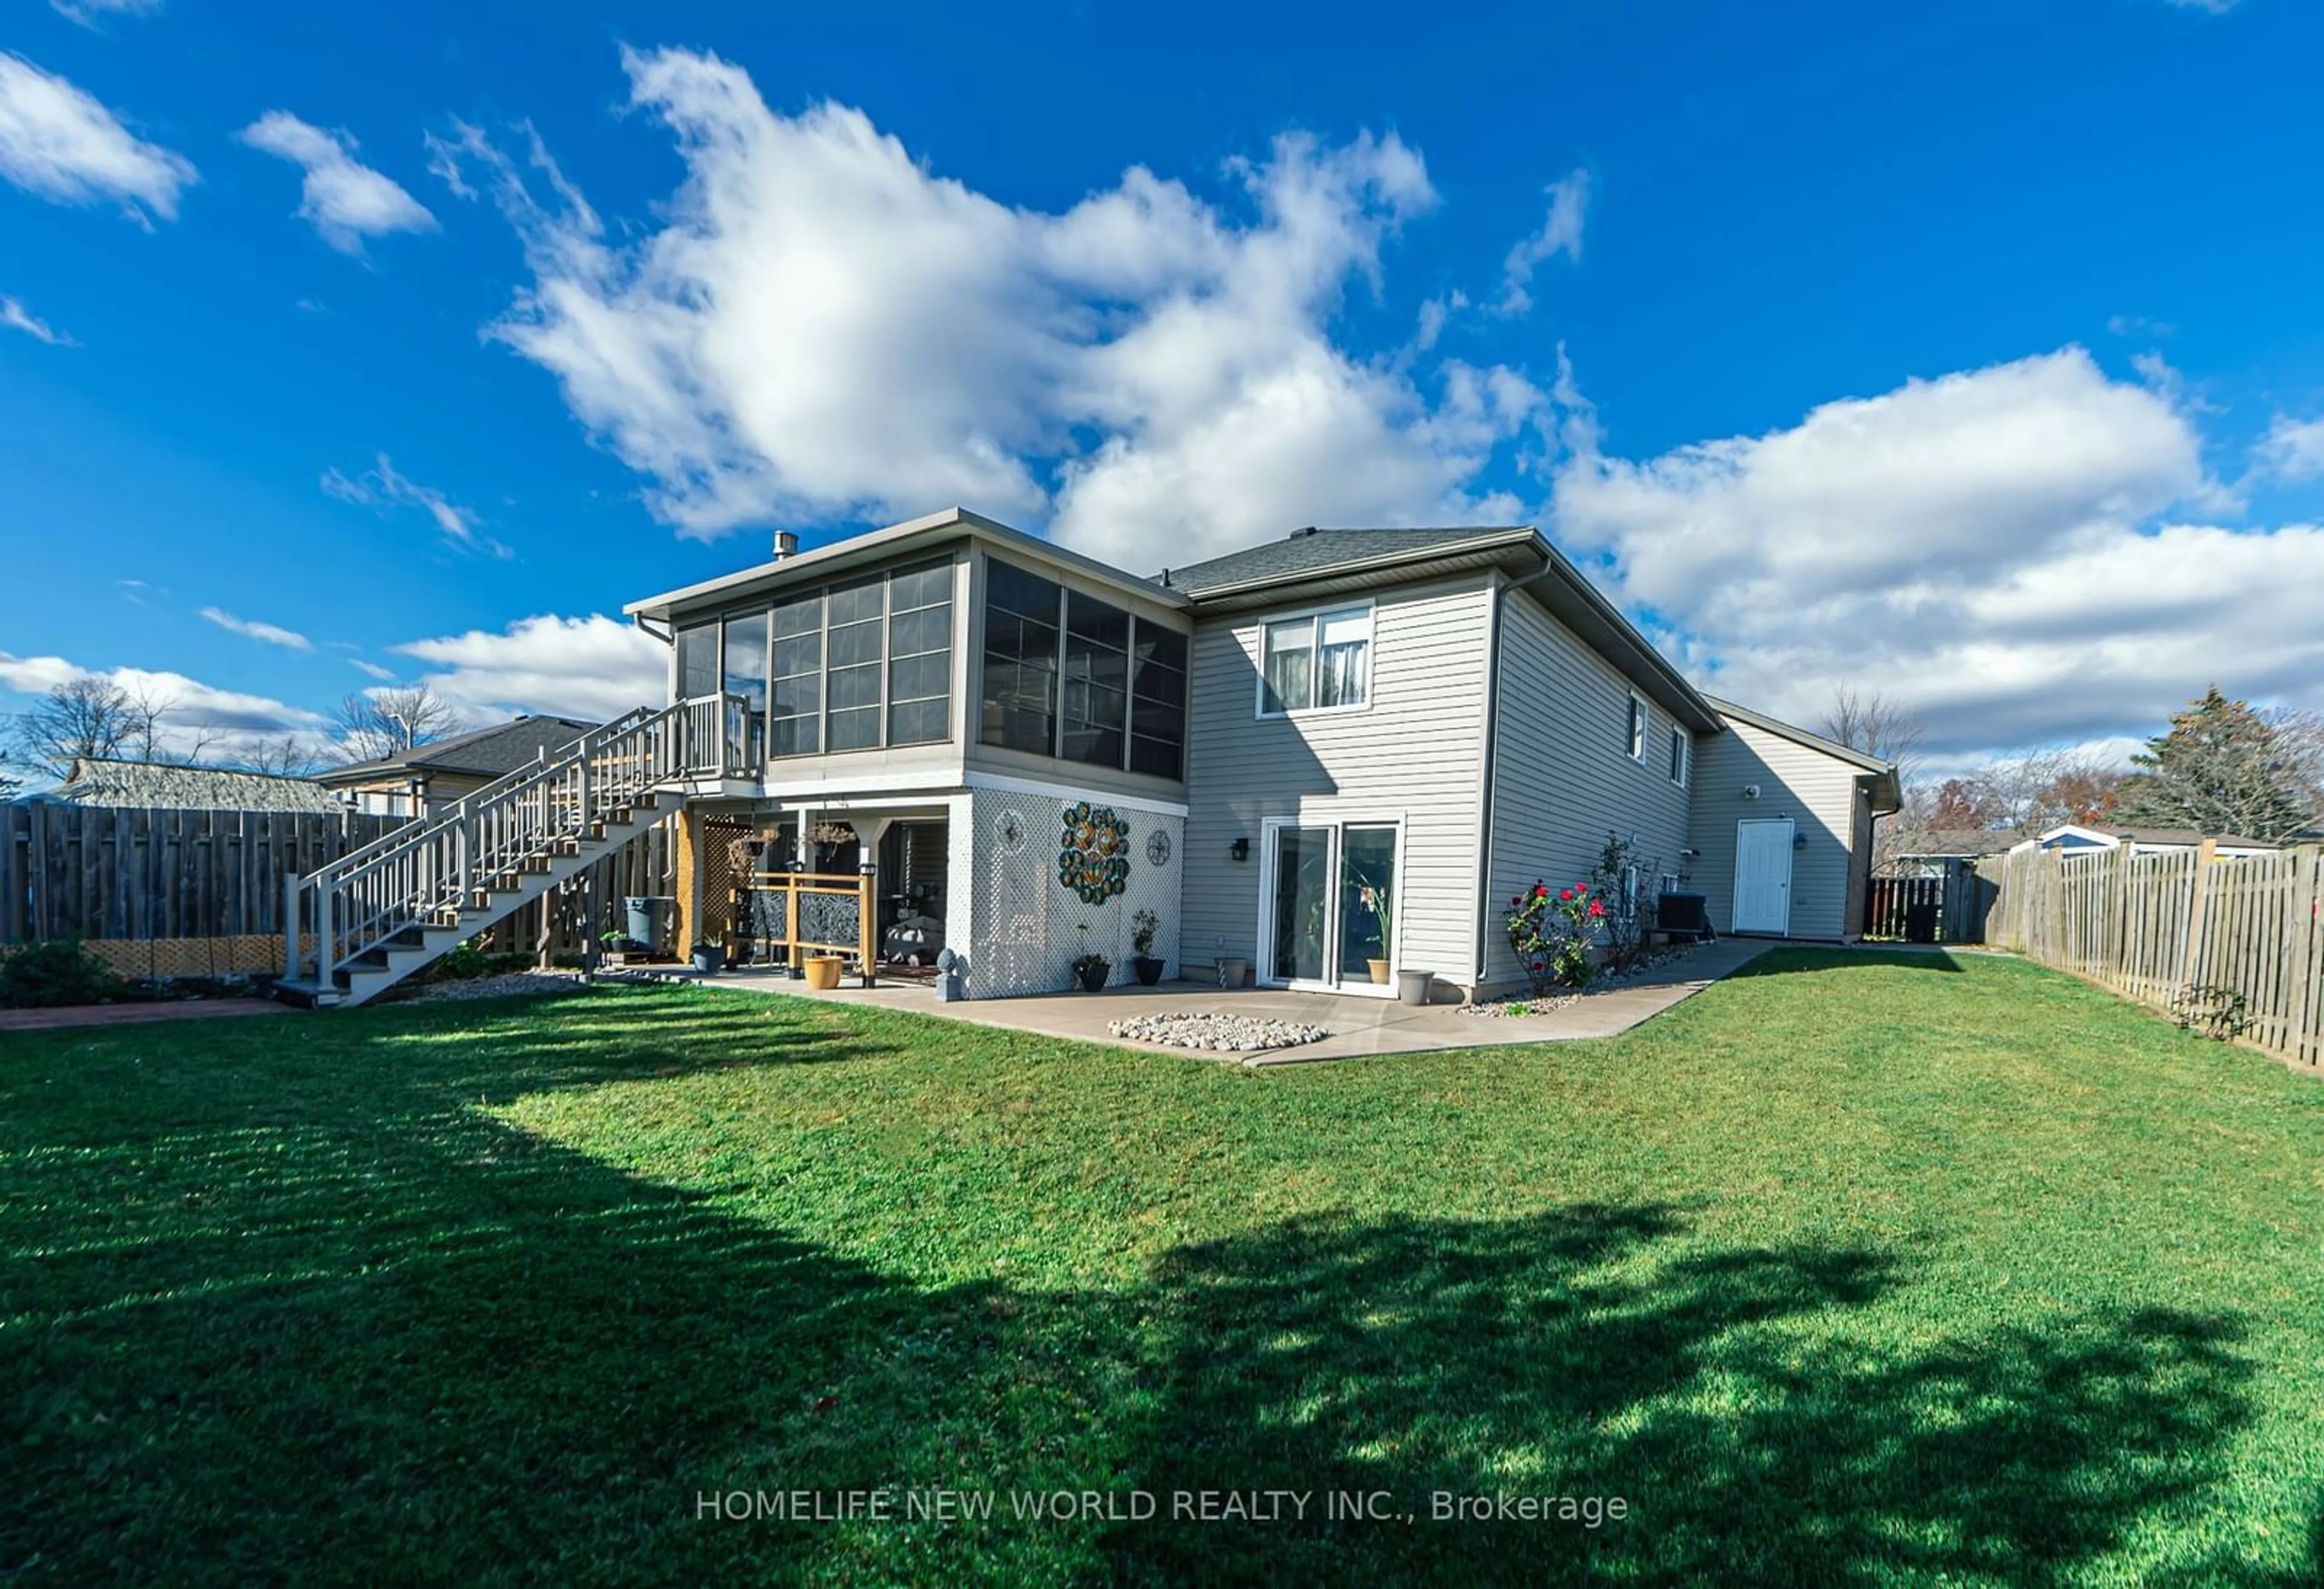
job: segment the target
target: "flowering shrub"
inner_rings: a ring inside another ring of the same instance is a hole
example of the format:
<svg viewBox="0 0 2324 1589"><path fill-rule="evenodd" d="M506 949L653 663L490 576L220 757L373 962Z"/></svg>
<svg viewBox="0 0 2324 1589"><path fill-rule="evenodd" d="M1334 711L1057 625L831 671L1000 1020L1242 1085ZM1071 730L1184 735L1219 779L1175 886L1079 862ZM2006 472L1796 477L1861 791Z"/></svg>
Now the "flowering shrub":
<svg viewBox="0 0 2324 1589"><path fill-rule="evenodd" d="M1584 883L1553 893L1539 881L1529 890L1510 898L1507 926L1511 945L1536 997L1556 986L1585 987L1596 969L1590 951L1607 914L1605 902Z"/></svg>

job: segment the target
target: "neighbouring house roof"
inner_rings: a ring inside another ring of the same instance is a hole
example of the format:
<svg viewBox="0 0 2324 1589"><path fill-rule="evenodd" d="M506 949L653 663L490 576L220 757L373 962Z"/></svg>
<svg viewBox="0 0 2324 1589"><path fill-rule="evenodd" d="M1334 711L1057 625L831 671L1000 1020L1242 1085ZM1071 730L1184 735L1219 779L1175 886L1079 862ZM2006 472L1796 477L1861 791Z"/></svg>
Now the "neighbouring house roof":
<svg viewBox="0 0 2324 1589"><path fill-rule="evenodd" d="M396 756L330 768L316 775L316 781L331 787L424 777L431 773L451 773L498 777L539 759L543 749L554 754L600 725L588 721L546 715L529 716L420 746Z"/></svg>
<svg viewBox="0 0 2324 1589"><path fill-rule="evenodd" d="M2207 836L2196 829L2142 827L2069 823L2046 831L2029 841L2044 849L2070 839L2080 839L2087 843L2110 846L2123 842L2153 847L2193 849ZM2280 847L2268 840L2236 835L2210 835L2217 848L2270 851Z"/></svg>
<svg viewBox="0 0 2324 1589"><path fill-rule="evenodd" d="M1899 840L1898 859L1976 858L2008 852L2026 837L2021 831L1933 829L1907 834Z"/></svg>
<svg viewBox="0 0 2324 1589"><path fill-rule="evenodd" d="M687 611L712 612L732 603L835 577L869 564L888 563L966 536L981 539L1011 556L1067 571L1101 586L1109 586L1169 608L1183 608L1189 603L1184 594L967 510L955 507L904 522L625 604L622 611L633 619L672 622Z"/></svg>
<svg viewBox="0 0 2324 1589"><path fill-rule="evenodd" d="M313 780L210 767L85 758L75 762L65 780L52 788L22 797L25 800L96 807L164 808L243 811L338 813L346 808L329 791Z"/></svg>

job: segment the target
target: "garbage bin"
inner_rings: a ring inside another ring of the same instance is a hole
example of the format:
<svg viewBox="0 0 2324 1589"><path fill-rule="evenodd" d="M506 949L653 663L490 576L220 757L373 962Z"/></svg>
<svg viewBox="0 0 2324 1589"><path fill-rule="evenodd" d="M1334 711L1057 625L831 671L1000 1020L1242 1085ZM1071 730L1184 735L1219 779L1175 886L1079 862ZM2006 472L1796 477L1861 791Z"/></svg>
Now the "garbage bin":
<svg viewBox="0 0 2324 1589"><path fill-rule="evenodd" d="M627 937L649 953L669 953L676 899L670 896L626 896Z"/></svg>

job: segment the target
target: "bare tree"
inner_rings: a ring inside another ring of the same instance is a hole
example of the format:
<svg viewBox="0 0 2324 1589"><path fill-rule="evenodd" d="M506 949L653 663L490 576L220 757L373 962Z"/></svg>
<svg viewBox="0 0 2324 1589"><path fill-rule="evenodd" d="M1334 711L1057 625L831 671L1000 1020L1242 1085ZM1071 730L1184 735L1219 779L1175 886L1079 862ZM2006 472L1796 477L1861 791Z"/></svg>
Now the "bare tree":
<svg viewBox="0 0 2324 1589"><path fill-rule="evenodd" d="M444 738L456 730L460 721L458 711L423 684L352 693L343 700L335 715L336 732L344 755L351 762L383 759Z"/></svg>
<svg viewBox="0 0 2324 1589"><path fill-rule="evenodd" d="M2324 828L2324 713L2301 709L2280 709L2264 714L2294 783L2308 809L2308 824L2310 829Z"/></svg>
<svg viewBox="0 0 2324 1589"><path fill-rule="evenodd" d="M305 733L289 732L244 743L230 759L230 765L245 771L286 777L307 777L332 762L327 747Z"/></svg>
<svg viewBox="0 0 2324 1589"><path fill-rule="evenodd" d="M158 728L154 708L109 679L97 675L80 675L56 685L33 708L18 717L14 736L16 755L21 761L60 780L69 776L74 763L82 759L152 758L147 753L155 748Z"/></svg>
<svg viewBox="0 0 2324 1589"><path fill-rule="evenodd" d="M1923 724L1903 703L1877 690L1860 691L1849 684L1836 685L1820 727L1825 737L1850 749L1898 765L1900 781L1910 782L1910 771L1918 762L1917 750L1925 735Z"/></svg>

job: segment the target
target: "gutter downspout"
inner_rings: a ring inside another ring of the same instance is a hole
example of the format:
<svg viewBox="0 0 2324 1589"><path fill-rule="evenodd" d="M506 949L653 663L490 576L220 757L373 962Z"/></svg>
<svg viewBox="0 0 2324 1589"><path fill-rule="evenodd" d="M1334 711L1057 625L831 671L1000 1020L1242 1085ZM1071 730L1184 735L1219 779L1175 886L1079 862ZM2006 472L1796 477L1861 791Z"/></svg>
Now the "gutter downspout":
<svg viewBox="0 0 2324 1589"><path fill-rule="evenodd" d="M1491 912L1491 863L1493 852L1494 791L1497 772L1499 681L1503 608L1512 583L1507 578L1496 580L1487 632L1487 663L1483 702L1482 767L1480 821L1480 844L1476 881L1477 922L1476 960L1471 981L1471 994L1486 981L1489 958L1489 928Z"/></svg>

